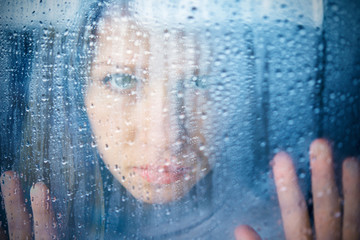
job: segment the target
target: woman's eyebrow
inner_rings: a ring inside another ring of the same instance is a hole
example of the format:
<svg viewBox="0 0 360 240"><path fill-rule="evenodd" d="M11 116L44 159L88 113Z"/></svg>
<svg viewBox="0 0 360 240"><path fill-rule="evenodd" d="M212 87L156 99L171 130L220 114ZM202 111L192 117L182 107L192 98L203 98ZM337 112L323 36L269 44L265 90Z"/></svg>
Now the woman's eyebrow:
<svg viewBox="0 0 360 240"><path fill-rule="evenodd" d="M107 70L106 69L107 74L110 74L115 73L118 71L124 73L136 75L139 77L145 77L146 74L142 74L148 69L137 65L133 65L115 64L110 64L106 62L97 62L99 63L94 63L95 66L102 68L106 68Z"/></svg>
<svg viewBox="0 0 360 240"><path fill-rule="evenodd" d="M99 62L94 62L94 65L99 66L110 67L118 69L124 69L137 70L141 69L143 70L147 69L147 64L142 64L142 67L141 64L131 64L133 63L127 64L114 64L113 62L109 62L101 61Z"/></svg>
<svg viewBox="0 0 360 240"><path fill-rule="evenodd" d="M116 68L124 67L124 65L122 64L114 64L113 62L105 61L98 61L94 62L94 65L102 66L106 66L111 67L115 65Z"/></svg>

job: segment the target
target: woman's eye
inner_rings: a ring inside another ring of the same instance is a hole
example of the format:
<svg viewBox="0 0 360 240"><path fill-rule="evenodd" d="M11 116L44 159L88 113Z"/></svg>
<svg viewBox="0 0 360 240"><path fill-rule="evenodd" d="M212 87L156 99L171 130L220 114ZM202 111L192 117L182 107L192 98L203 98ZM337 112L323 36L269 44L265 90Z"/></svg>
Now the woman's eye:
<svg viewBox="0 0 360 240"><path fill-rule="evenodd" d="M193 76L190 81L191 82L191 86L197 88L201 89L205 89L207 86L207 78L204 76Z"/></svg>
<svg viewBox="0 0 360 240"><path fill-rule="evenodd" d="M135 76L130 74L117 73L115 74L110 74L106 76L103 80L104 84L108 85L111 89L115 91L119 91L119 92L128 90L132 89L137 86L136 85L138 81L138 80Z"/></svg>

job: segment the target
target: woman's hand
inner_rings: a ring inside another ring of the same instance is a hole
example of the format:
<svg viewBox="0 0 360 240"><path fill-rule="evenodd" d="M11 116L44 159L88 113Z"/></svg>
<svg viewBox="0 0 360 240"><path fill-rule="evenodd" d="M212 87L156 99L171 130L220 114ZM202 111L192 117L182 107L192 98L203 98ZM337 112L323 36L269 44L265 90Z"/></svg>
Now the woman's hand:
<svg viewBox="0 0 360 240"><path fill-rule="evenodd" d="M32 239L32 235L34 234L36 240L41 239L56 239L56 221L52 210L51 201L49 190L44 183L40 182L36 183L30 190L31 208L32 209L33 225L31 222L31 217L25 205L25 200L18 176L14 171L8 171L1 175L1 189L4 201L6 214L8 223L8 232L10 239Z"/></svg>
<svg viewBox="0 0 360 240"><path fill-rule="evenodd" d="M344 240L356 240L360 239L360 165L356 158L348 158L343 162L342 171L343 203L344 203L343 212L341 209L341 201L335 180L332 151L330 145L326 139L317 139L310 145L310 163L312 174L311 180L312 184L314 221L315 234L312 233L306 203L299 187L295 169L291 157L285 152L278 153L273 160L273 172L282 218L285 235L287 240L312 239L316 234L316 239L321 240L343 239ZM237 240L257 240L261 238L251 227L242 225L235 229L235 236Z"/></svg>

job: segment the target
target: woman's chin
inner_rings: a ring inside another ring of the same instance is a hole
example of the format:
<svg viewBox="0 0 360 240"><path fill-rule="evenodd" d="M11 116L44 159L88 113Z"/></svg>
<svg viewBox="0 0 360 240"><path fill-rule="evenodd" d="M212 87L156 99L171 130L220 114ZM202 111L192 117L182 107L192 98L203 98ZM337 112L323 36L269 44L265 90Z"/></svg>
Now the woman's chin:
<svg viewBox="0 0 360 240"><path fill-rule="evenodd" d="M151 197L143 197L143 195L141 195L137 197L134 194L132 195L140 201L141 201L145 203L152 204L166 204L172 202L174 202L182 198L183 196L184 195L178 196L174 196L174 194L172 193L164 193L162 194L156 193Z"/></svg>

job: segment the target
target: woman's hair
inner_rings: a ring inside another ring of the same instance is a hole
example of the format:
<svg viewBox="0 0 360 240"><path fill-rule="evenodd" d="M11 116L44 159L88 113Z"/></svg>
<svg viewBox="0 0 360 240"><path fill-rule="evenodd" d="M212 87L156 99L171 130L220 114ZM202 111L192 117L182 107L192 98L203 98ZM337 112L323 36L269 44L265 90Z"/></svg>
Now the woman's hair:
<svg viewBox="0 0 360 240"><path fill-rule="evenodd" d="M77 235L85 236L87 234L100 239L104 229L104 205L102 172L103 166L96 149L96 145L93 140L84 102L84 97L94 51L94 44L96 37L97 25L102 13L107 6L107 1L99 1L92 5L82 21L81 30L77 31L81 13L79 12L78 18L74 25L67 29L56 29L52 27L34 29L34 55L32 61L32 69L27 88L27 100L26 111L23 123L20 156L15 162L14 169L20 174L25 192L25 196L29 196L30 187L38 181L42 181L49 187L54 209L57 214L58 227L61 238L71 238ZM110 182L112 178L108 173L106 179Z"/></svg>

